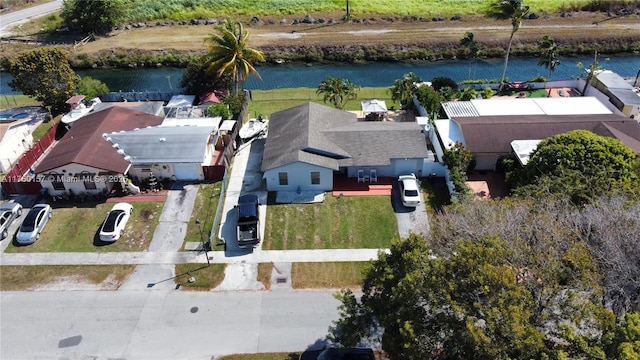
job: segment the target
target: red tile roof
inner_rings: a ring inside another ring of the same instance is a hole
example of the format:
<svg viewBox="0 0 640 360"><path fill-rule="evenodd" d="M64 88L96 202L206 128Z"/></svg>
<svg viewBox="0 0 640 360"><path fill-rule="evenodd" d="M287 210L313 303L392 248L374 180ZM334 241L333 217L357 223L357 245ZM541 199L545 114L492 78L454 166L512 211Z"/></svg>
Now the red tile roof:
<svg viewBox="0 0 640 360"><path fill-rule="evenodd" d="M130 163L121 156L102 135L108 133L160 125L164 118L135 110L119 107L112 107L107 109L87 115L75 122L69 131L63 136L35 169L36 173L46 172L68 164L74 163L118 173L125 173Z"/></svg>

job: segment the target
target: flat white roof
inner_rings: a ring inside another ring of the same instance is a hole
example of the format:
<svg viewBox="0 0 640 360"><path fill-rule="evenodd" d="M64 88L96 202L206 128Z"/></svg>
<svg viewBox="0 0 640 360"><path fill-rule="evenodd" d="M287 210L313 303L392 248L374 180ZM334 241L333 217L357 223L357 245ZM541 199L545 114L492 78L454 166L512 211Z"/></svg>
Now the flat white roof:
<svg viewBox="0 0 640 360"><path fill-rule="evenodd" d="M475 99L468 101L455 101L443 103L443 107L450 118L463 117L488 116L538 115L579 115L610 114L613 112L595 97L551 97L549 98L516 98L494 99Z"/></svg>
<svg viewBox="0 0 640 360"><path fill-rule="evenodd" d="M444 144L445 149L450 149L456 142L460 142L466 146L465 140L460 128L455 121L447 119L442 120L435 120L435 125L442 140Z"/></svg>
<svg viewBox="0 0 640 360"><path fill-rule="evenodd" d="M546 115L583 115L606 114L611 114L612 112L599 100L595 97L568 97L564 98L560 97L552 97L550 98L538 98L534 99Z"/></svg>
<svg viewBox="0 0 640 360"><path fill-rule="evenodd" d="M160 126L164 127L171 126L190 126L213 127L218 128L222 120L222 117L205 117L201 118L165 118Z"/></svg>
<svg viewBox="0 0 640 360"><path fill-rule="evenodd" d="M540 107L532 98L508 98L506 99L498 98L496 99L486 99L470 100L480 116L521 115L543 115L544 111Z"/></svg>
<svg viewBox="0 0 640 360"><path fill-rule="evenodd" d="M541 140L515 140L511 142L511 147L517 156L520 163L523 166L527 164L531 154L537 147Z"/></svg>

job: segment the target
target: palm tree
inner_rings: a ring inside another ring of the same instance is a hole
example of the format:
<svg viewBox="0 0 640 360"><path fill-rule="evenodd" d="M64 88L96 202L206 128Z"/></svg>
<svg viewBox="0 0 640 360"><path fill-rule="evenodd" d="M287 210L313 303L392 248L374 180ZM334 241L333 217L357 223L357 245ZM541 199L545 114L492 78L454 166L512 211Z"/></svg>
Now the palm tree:
<svg viewBox="0 0 640 360"><path fill-rule="evenodd" d="M464 36L460 41L460 45L464 46L468 48L470 57L477 62L477 58L479 53L482 48L481 44L474 39L474 34L468 30L464 35ZM469 64L469 78L471 78L471 64Z"/></svg>
<svg viewBox="0 0 640 360"><path fill-rule="evenodd" d="M417 90L416 83L422 82L422 79L413 73L411 72L404 75L402 79L395 80L394 84L389 90L391 97L394 102L399 102L401 106L401 109L406 110L409 104Z"/></svg>
<svg viewBox="0 0 640 360"><path fill-rule="evenodd" d="M462 101L468 101L474 99L476 99L477 95L477 90L474 88L472 87L468 87L464 89L462 95L460 99Z"/></svg>
<svg viewBox="0 0 640 360"><path fill-rule="evenodd" d="M360 87L356 85L349 79L334 78L329 76L325 80L320 83L316 92L318 94L323 94L323 100L326 104L328 102L338 109L343 109L347 102L351 100L355 100L357 97L357 91Z"/></svg>
<svg viewBox="0 0 640 360"><path fill-rule="evenodd" d="M261 80L261 76L254 67L254 63L264 61L264 56L262 52L247 47L248 37L249 33L245 32L241 23L227 20L224 25L217 27L218 32L205 40L210 43L208 57L210 62L208 67L209 71L215 72L219 78L225 73L231 75L233 84L236 92L239 92L249 75L253 74Z"/></svg>
<svg viewBox="0 0 640 360"><path fill-rule="evenodd" d="M559 59L557 59L557 45L555 42L554 38L546 34L539 43L538 47L541 52L541 57L539 61L538 60L538 65L545 66L548 70L548 75L547 79L551 77L551 73L555 70L556 66L560 65L561 63ZM546 79L545 81L545 88L546 86ZM550 96L550 90L548 96Z"/></svg>
<svg viewBox="0 0 640 360"><path fill-rule="evenodd" d="M603 68L599 63L598 58L598 54L596 50L594 58L594 63L590 64L589 66L585 68L581 61L577 63L577 68L581 70L585 69L587 74L582 77L585 79L585 84L581 92L581 96L585 96L587 90L590 85L596 74L600 72Z"/></svg>
<svg viewBox="0 0 640 360"><path fill-rule="evenodd" d="M500 84L500 91L503 88L511 49L514 36L519 29L523 18L528 15L530 7L524 5L522 0L499 0L491 5L486 15L487 17L498 20L511 20L512 28L505 57L505 62Z"/></svg>

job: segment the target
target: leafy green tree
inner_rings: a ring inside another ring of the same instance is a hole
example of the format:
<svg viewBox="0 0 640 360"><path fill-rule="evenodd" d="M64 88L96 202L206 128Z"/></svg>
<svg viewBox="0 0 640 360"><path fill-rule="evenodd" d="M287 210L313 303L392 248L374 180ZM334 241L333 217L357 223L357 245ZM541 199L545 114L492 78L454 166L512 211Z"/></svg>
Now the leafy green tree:
<svg viewBox="0 0 640 360"><path fill-rule="evenodd" d="M232 115L227 105L220 103L216 104L214 104L210 105L207 109L207 115L210 116L214 116L212 117L218 116L222 117L223 120L232 118Z"/></svg>
<svg viewBox="0 0 640 360"><path fill-rule="evenodd" d="M640 312L628 313L625 317L615 329L615 332L608 350L608 355L610 359L630 360L635 360L640 359Z"/></svg>
<svg viewBox="0 0 640 360"><path fill-rule="evenodd" d="M511 49L515 33L519 30L523 18L525 18L529 13L530 7L523 4L523 0L498 0L492 3L486 13L487 17L498 20L510 20L511 22L512 28L506 52L504 66L500 82L500 91L504 86L508 63Z"/></svg>
<svg viewBox="0 0 640 360"><path fill-rule="evenodd" d="M78 93L84 95L89 99L101 96L109 92L108 86L99 80L87 76L81 78L78 85Z"/></svg>
<svg viewBox="0 0 640 360"><path fill-rule="evenodd" d="M443 99L442 95L430 86L424 85L419 87L416 93L416 97L419 102L426 110L431 120L435 120L441 118L443 114L443 109L441 104L444 99Z"/></svg>
<svg viewBox="0 0 640 360"><path fill-rule="evenodd" d="M14 79L9 83L10 87L36 99L49 109L50 113L54 116L68 111L67 99L73 95L78 86L80 79L70 67L66 54L62 49L53 47L42 47L19 54L10 62L10 72Z"/></svg>
<svg viewBox="0 0 640 360"><path fill-rule="evenodd" d="M399 102L402 110L407 110L417 90L416 84L422 82L422 79L418 76L411 72L404 75L402 79L396 79L392 87L388 90L391 95L392 100L395 102Z"/></svg>
<svg viewBox="0 0 640 360"><path fill-rule="evenodd" d="M471 193L470 189L466 185L467 178L466 173L468 169L474 167L472 154L462 143L457 142L450 148L445 150L442 159L443 163L448 167L451 180L454 184L457 199L458 198L462 198Z"/></svg>
<svg viewBox="0 0 640 360"><path fill-rule="evenodd" d="M331 329L331 338L347 346L354 345L359 336L370 337L380 333L382 346L391 359L524 359L537 358L544 347L544 334L536 328L532 317L533 301L531 294L518 284L518 271L505 261L510 257L508 246L494 239L487 239L481 243L460 242L455 255L434 257L424 240L413 234L408 239L392 244L389 254L381 253L365 276L360 304L350 292L342 292L343 305L340 310L342 315ZM376 331L379 326L385 331Z"/></svg>
<svg viewBox="0 0 640 360"><path fill-rule="evenodd" d="M209 62L206 56L202 56L200 60L189 62L186 68L183 72L180 82L180 86L183 91L188 94L192 94L201 96L216 89L230 89L232 86L232 79L230 74L226 73L219 76L216 73L209 70Z"/></svg>
<svg viewBox="0 0 640 360"><path fill-rule="evenodd" d="M458 85L456 81L450 78L446 77L434 77L431 82L432 82L432 86L436 91L440 91L446 88L449 88L454 92L458 90Z"/></svg>
<svg viewBox="0 0 640 360"><path fill-rule="evenodd" d="M245 31L241 23L228 20L223 25L217 27L217 33L213 34L205 40L209 43L209 50L207 58L210 72L211 71L221 78L223 74L230 74L235 92L240 92L244 83L250 74L253 74L261 80L261 76L255 68L255 64L264 61L264 56L262 52L248 47L248 41L249 33Z"/></svg>
<svg viewBox="0 0 640 360"><path fill-rule="evenodd" d="M475 88L472 87L468 87L463 90L462 95L460 98L460 100L464 101L468 101L474 99L476 99L477 95L477 92Z"/></svg>
<svg viewBox="0 0 640 360"><path fill-rule="evenodd" d="M233 116L237 118L240 114L244 108L246 101L245 94L241 92L233 92L224 97L223 103L228 106L229 110Z"/></svg>
<svg viewBox="0 0 640 360"><path fill-rule="evenodd" d="M323 100L326 104L328 102L338 109L343 109L348 101L357 99L358 94L357 91L360 87L356 85L349 79L335 78L327 76L326 80L322 81L315 92L323 95Z"/></svg>
<svg viewBox="0 0 640 360"><path fill-rule="evenodd" d="M127 18L129 9L130 2L126 0L93 1L81 0L63 0L62 19L73 29L83 32L101 34L109 31Z"/></svg>
<svg viewBox="0 0 640 360"><path fill-rule="evenodd" d="M533 152L526 166L516 173L515 177L517 193L538 196L540 192L567 195L577 204L588 203L602 195L623 192L637 194L638 188L637 162L640 161L633 151L620 141L616 139L597 135L589 131L583 130L576 130L548 138L542 141Z"/></svg>

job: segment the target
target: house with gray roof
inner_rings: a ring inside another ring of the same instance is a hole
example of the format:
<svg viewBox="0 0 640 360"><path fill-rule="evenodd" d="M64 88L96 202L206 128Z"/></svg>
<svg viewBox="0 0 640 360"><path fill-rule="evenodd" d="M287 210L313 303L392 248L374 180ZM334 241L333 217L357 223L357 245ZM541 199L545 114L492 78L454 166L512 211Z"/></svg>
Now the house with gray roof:
<svg viewBox="0 0 640 360"><path fill-rule="evenodd" d="M266 142L261 170L269 191L332 191L334 173L344 174L350 177L359 177L358 173L368 176L374 171L377 177L395 177L401 174L414 173L421 177L425 163L434 160L433 155L427 148L427 140L420 126L414 122L363 122L358 120L356 114L310 102L272 114L270 119L269 132Z"/></svg>
<svg viewBox="0 0 640 360"><path fill-rule="evenodd" d="M104 138L132 165L127 175L139 179L146 179L152 171L158 179L185 180L205 180L205 174L203 168L209 166L214 160L216 139L219 135L217 131L217 126L154 126L126 131L103 134Z"/></svg>

